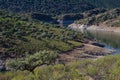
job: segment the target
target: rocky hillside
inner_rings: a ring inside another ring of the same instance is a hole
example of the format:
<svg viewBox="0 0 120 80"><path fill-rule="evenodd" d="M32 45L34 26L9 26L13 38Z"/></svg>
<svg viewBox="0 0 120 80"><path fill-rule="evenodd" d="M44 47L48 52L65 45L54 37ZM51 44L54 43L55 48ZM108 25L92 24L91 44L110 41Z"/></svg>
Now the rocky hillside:
<svg viewBox="0 0 120 80"><path fill-rule="evenodd" d="M114 27L119 27L120 25L120 10L118 7L117 9L107 10L105 10L100 13L97 13L100 11L95 10L91 10L84 13L83 13L85 17L84 18L77 21L75 22L80 24L95 25L99 25L103 24L107 26Z"/></svg>

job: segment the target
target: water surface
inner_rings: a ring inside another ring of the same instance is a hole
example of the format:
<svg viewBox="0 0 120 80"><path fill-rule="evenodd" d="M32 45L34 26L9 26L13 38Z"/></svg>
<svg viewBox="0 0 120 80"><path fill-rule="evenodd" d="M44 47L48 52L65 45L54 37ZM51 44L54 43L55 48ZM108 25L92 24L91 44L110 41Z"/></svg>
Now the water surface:
<svg viewBox="0 0 120 80"><path fill-rule="evenodd" d="M86 31L85 29L84 33L85 35L91 38L92 38L97 41L103 44L105 44L105 48L109 49L116 50L115 54L116 54L120 53L120 33L111 32L101 31Z"/></svg>

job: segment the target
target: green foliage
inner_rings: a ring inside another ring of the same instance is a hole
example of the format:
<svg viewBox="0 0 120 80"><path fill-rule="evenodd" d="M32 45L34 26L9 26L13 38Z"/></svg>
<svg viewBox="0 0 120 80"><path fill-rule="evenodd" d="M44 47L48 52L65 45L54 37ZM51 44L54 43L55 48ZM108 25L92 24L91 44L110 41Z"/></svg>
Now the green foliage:
<svg viewBox="0 0 120 80"><path fill-rule="evenodd" d="M95 8L94 7L91 3L84 1L84 2L81 0L75 0L77 1L71 0L64 0L66 1L60 0L55 1L57 0L24 0L20 1L14 0L13 1L9 0L2 0L4 1L0 1L0 6L1 4L0 8L8 11L18 12L16 13L21 12L28 12L26 13L31 12L35 12L54 15L68 13L76 13L91 9Z"/></svg>
<svg viewBox="0 0 120 80"><path fill-rule="evenodd" d="M77 42L76 40L79 36L79 40L77 41L83 40L82 34L81 33L77 33L74 31L64 28L59 28L54 25L47 23L39 21L35 21L30 18L30 20L27 16L17 15L10 13L2 12L1 10L0 21L1 25L0 26L0 34L2 38L1 40L2 44L1 45L3 49L4 47L4 52L6 57L22 57L28 55L27 53L32 54L37 52L41 50L55 50L60 52L65 51L67 51L76 46L74 45L75 44L71 45L66 41L71 40ZM79 41L78 43L80 43ZM61 44L58 44L59 43Z"/></svg>
<svg viewBox="0 0 120 80"><path fill-rule="evenodd" d="M60 64L47 66L38 67L35 69L34 70L34 74L30 73L32 72L26 71L16 71L18 72L13 71L2 73L1 72L1 76L2 76L4 77L0 77L1 78L3 78L3 80L8 80L6 79L15 80L32 80L30 79L35 80L87 80L92 79L99 80L97 79L106 80L118 80L120 79L119 75L120 77L120 55L115 55L113 56L109 56L102 58L101 58L97 60L82 60L78 62L74 62L68 63L65 65Z"/></svg>
<svg viewBox="0 0 120 80"><path fill-rule="evenodd" d="M104 22L107 24L105 25L113 26L117 26L115 27L119 26L119 22L120 12L119 14L120 10L119 8L115 8L115 9L104 11L104 8L101 14L101 12L97 14L96 12L96 14L94 13L93 13L94 15L90 15L88 14L92 14L92 12L98 11L96 10L94 11L95 10L91 10L85 13L84 14L88 17L83 17L85 18L77 21L75 22L78 23L82 24L95 25L93 24L97 25ZM97 9L100 11L102 10Z"/></svg>
<svg viewBox="0 0 120 80"><path fill-rule="evenodd" d="M16 59L12 60L8 60L7 62L7 66L10 68L12 68L16 70L27 70L32 72L36 67L46 64L50 64L54 63L55 60L57 56L57 53L52 51L47 51L43 50L45 51L40 51L36 53L33 55L27 56L24 58L17 59L15 60Z"/></svg>
<svg viewBox="0 0 120 80"><path fill-rule="evenodd" d="M66 1L60 0L55 1L57 0L21 0L23 1L14 0L10 1L12 0L1 0L0 3L0 9L1 9L5 10L19 13L20 12L35 12L42 13L50 15L55 15L69 13L77 13L82 12L88 10L90 10L96 8L109 8L107 9L113 8L120 7L119 3L120 1L120 0L103 0L105 1L97 0L64 0Z"/></svg>

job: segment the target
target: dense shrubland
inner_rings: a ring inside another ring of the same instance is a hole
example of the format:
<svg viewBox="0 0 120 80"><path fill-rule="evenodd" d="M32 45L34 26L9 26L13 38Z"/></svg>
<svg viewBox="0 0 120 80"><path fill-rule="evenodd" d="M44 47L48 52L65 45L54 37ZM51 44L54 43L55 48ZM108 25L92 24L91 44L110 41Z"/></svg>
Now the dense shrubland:
<svg viewBox="0 0 120 80"><path fill-rule="evenodd" d="M2 9L8 11L25 13L28 12L26 13L31 12L35 12L54 15L69 13L77 13L82 12L88 10L90 10L96 8L106 8L110 9L113 8L120 7L120 0L103 0L105 1L97 0L63 0L65 1L61 0L19 0L21 1L15 0L1 0L0 3L0 9Z"/></svg>
<svg viewBox="0 0 120 80"><path fill-rule="evenodd" d="M55 15L67 13L76 13L91 9L95 8L94 7L93 5L89 3L84 1L83 3L82 0L76 0L78 1L70 0L65 0L67 1L59 0L55 1L57 0L24 0L20 1L12 0L14 1L8 0L3 0L1 1L0 2L1 5L0 8L8 11L17 12L22 12L20 13L28 12L26 13L31 12L35 12L47 14Z"/></svg>
<svg viewBox="0 0 120 80"><path fill-rule="evenodd" d="M54 25L47 23L39 21L40 20L32 21L27 17L18 15L8 14L5 12L0 12L0 23L1 23L0 27L0 31L2 44L1 45L3 49L4 47L3 56L4 54L7 55L9 57L17 57L15 56L21 57L26 55L27 54L32 54L39 51L40 50L45 50L43 49L49 50L53 50L61 52L62 51L66 51L71 49L77 45L75 45L73 44L68 42L71 41L76 42L77 40L80 44L79 40L80 41L84 40L83 39L83 37L81 33L79 33L72 31L68 29L59 28ZM77 46L82 46L80 45L82 44L78 45ZM59 41L59 45L58 43Z"/></svg>
<svg viewBox="0 0 120 80"><path fill-rule="evenodd" d="M0 65L3 65L0 68L1 71L10 70L27 70L33 72L34 69L39 66L46 65L54 64L57 57L59 53L71 50L72 49L75 47L79 47L83 45L82 44L81 42L85 39L84 38L83 34L76 32L66 28L60 28L55 25L48 23L47 22L34 19L28 15L21 15L10 13L5 12L1 11L0 14L0 43L1 41L0 48L0 59L2 62ZM35 62L32 62L33 61Z"/></svg>
<svg viewBox="0 0 120 80"><path fill-rule="evenodd" d="M97 61L86 60L78 62L75 62L69 63L65 65L59 64L55 65L38 67L35 69L34 68L34 73L27 71L28 70L22 71L18 70L16 71L11 71L3 73L0 73L0 80L88 80L92 78L94 80L118 80L120 79L119 75L120 77L120 68L119 70L120 66L120 58L119 60L120 55L113 55L115 56L110 56L96 60Z"/></svg>
<svg viewBox="0 0 120 80"><path fill-rule="evenodd" d="M39 66L46 65L55 64L55 59L56 59L58 55L57 52L52 51L48 51L44 50L45 51L40 51L32 55L29 55L24 58L25 57L17 59L8 60L6 64L8 68L10 68L14 70L27 70L31 72L34 72L34 69Z"/></svg>
<svg viewBox="0 0 120 80"><path fill-rule="evenodd" d="M0 80L87 80L91 78L97 80L119 80L120 78L120 69L119 71L120 65L120 58L119 60L120 55L112 56L110 56L93 61L91 60L83 60L66 64L55 64L56 62L55 61L58 56L59 52L65 52L71 50L76 47L79 47L83 45L81 42L83 42L85 37L83 34L76 32L66 28L60 28L55 25L48 23L46 23L52 20L54 20L53 15L55 19L71 20L69 19L75 20L84 19L77 22L79 23L92 24L96 24L100 22L103 22L110 19L118 18L120 10L116 9L110 12L105 9L93 9L95 8L101 7L108 8L120 7L120 4L115 4L120 2L119 0L115 1L111 0L106 0L102 1L98 0L76 0L78 1L72 0L18 0L1 0L0 3L0 9L8 11L6 12L0 11L0 58L1 60L5 60L5 65L4 65L6 69L11 71L8 71L0 72ZM12 12L28 13L32 13L31 16L27 14L22 15L10 13L9 12L13 11ZM116 25L120 26L120 21L116 21L113 26ZM91 11L85 12L83 11L89 10ZM55 17L56 15L60 15L60 18L59 16Z"/></svg>

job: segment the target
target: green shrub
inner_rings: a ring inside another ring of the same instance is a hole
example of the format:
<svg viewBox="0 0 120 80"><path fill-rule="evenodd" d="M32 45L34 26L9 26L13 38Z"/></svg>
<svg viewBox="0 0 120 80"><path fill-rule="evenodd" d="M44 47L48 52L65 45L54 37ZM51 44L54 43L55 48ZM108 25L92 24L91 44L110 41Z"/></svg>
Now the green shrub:
<svg viewBox="0 0 120 80"><path fill-rule="evenodd" d="M52 51L48 51L44 50L45 51L40 51L36 53L33 55L28 56L24 58L17 59L15 60L16 59L12 60L8 60L7 65L9 68L12 68L16 70L27 70L33 72L33 71L36 67L41 66L47 64L48 65L54 63L55 60L57 56L57 53Z"/></svg>

